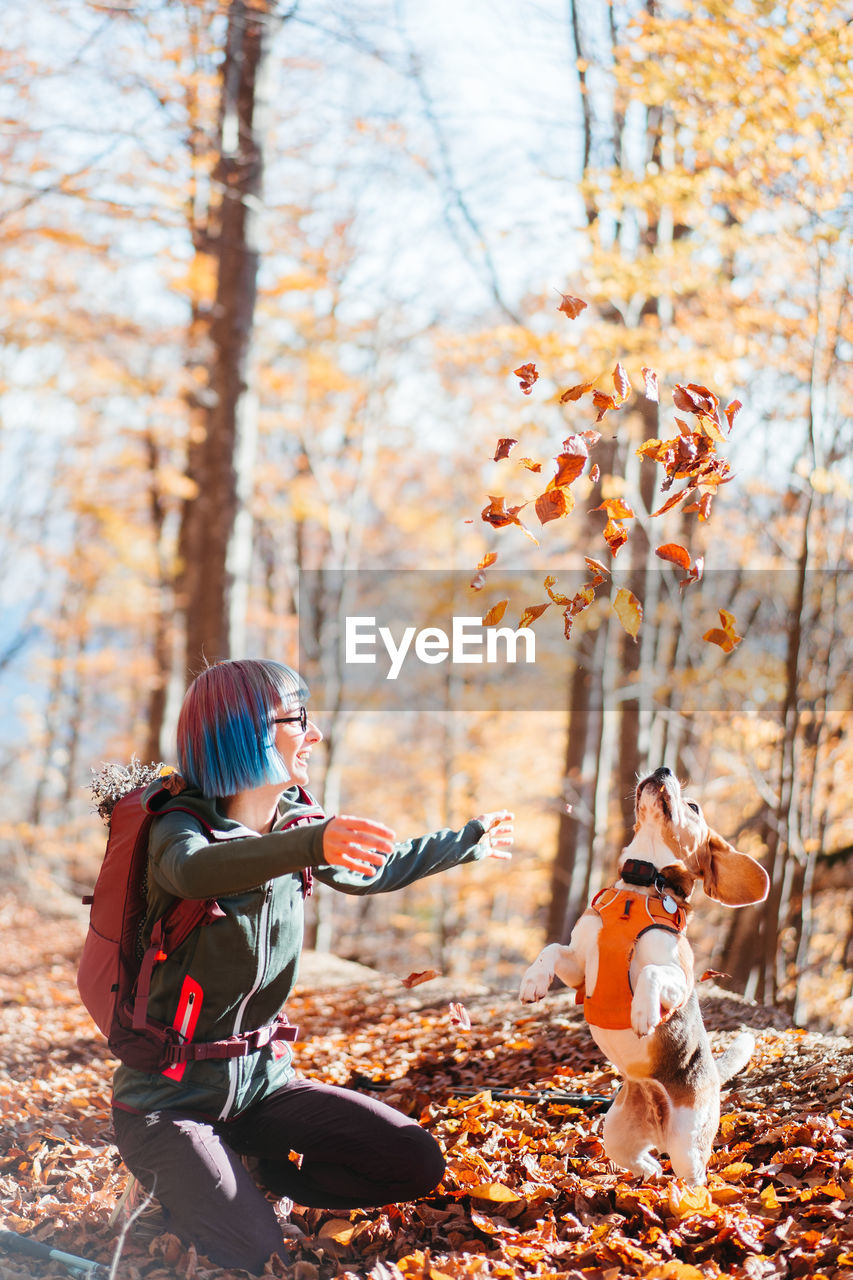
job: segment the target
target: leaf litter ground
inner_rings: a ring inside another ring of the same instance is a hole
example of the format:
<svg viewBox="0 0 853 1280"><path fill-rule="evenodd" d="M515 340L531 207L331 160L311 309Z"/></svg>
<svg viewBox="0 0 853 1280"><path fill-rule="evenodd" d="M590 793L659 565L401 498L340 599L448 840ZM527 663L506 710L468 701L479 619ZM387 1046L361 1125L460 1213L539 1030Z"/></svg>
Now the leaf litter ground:
<svg viewBox="0 0 853 1280"><path fill-rule="evenodd" d="M347 1214L295 1208L289 1223L289 1261L269 1263L270 1273L300 1280L558 1276L602 1280L639 1276L692 1280L702 1277L853 1277L853 1041L788 1029L783 1016L711 989L703 999L706 1022L718 1046L740 1025L753 1027L759 1044L752 1064L724 1093L722 1119L706 1188L692 1191L668 1179L654 1186L623 1175L605 1161L600 1141L602 1105L580 1108L565 1098L576 1091L610 1098L618 1083L589 1038L569 992L557 992L535 1007L521 1006L515 996L437 977L407 990L398 975L324 988L321 974L300 989L288 1008L308 1039L298 1045L298 1068L305 1074L370 1091L420 1120L442 1144L449 1164L436 1194L418 1203ZM134 1223L117 1252L120 1227L108 1225L127 1178L110 1139L109 1091L112 1062L78 1004L73 977L82 924L62 917L48 919L7 899L0 901L5 961L0 983L1 1227L100 1262L124 1280L223 1279L247 1274L215 1267L164 1230L156 1205ZM66 1277L54 1264L0 1253L0 1277Z"/></svg>

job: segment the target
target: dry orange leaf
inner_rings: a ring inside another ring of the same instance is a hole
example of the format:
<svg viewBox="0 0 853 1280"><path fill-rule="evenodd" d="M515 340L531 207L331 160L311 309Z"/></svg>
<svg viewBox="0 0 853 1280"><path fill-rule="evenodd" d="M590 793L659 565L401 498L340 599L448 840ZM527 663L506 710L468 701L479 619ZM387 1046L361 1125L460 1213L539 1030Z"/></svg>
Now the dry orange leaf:
<svg viewBox="0 0 853 1280"><path fill-rule="evenodd" d="M604 510L610 519L614 519L619 520L634 517L634 513L631 507L620 498L610 498L605 500L597 507L592 510Z"/></svg>
<svg viewBox="0 0 853 1280"><path fill-rule="evenodd" d="M632 389L630 381L624 368L621 362L617 362L612 374L614 386L618 397L620 401L624 401L630 394Z"/></svg>
<svg viewBox="0 0 853 1280"><path fill-rule="evenodd" d="M733 426L735 418L743 406L740 400L735 399L727 405L724 412L730 432Z"/></svg>
<svg viewBox="0 0 853 1280"><path fill-rule="evenodd" d="M719 609L719 615L721 620L722 628L713 628L704 634L703 639L720 647L726 653L730 653L741 641L743 637L736 633L736 620L733 614L724 609Z"/></svg>
<svg viewBox="0 0 853 1280"><path fill-rule="evenodd" d="M538 518L543 525L549 521L565 517L574 509L574 498L570 491L561 487L550 487L536 499L535 510Z"/></svg>
<svg viewBox="0 0 853 1280"><path fill-rule="evenodd" d="M401 980L404 987L410 989L429 981L437 977L441 976L439 972L433 969L410 973L407 977Z"/></svg>
<svg viewBox="0 0 853 1280"><path fill-rule="evenodd" d="M561 394L560 399L560 403L574 402L579 400L582 396L590 391L594 388L594 382L590 381L578 384L570 388Z"/></svg>
<svg viewBox="0 0 853 1280"><path fill-rule="evenodd" d="M519 378L521 391L526 395L531 394L533 387L539 376L534 363L530 362L525 364L514 370L514 374Z"/></svg>
<svg viewBox="0 0 853 1280"><path fill-rule="evenodd" d="M658 376L656 372L650 368L644 366L641 371L644 379L644 396L651 401L658 403L659 397Z"/></svg>
<svg viewBox="0 0 853 1280"><path fill-rule="evenodd" d="M502 619L508 605L508 599L504 599L489 609L482 619L483 626L493 626L498 624Z"/></svg>
<svg viewBox="0 0 853 1280"><path fill-rule="evenodd" d="M623 628L632 638L636 640L643 618L643 608L636 596L628 589L623 587L618 590L612 606Z"/></svg>
<svg viewBox="0 0 853 1280"><path fill-rule="evenodd" d="M355 1225L347 1219L332 1218L322 1224L318 1234L321 1239L331 1239L340 1244L345 1245L349 1243L355 1230Z"/></svg>
<svg viewBox="0 0 853 1280"><path fill-rule="evenodd" d="M603 536L610 550L611 554L615 557L628 538L628 534L625 526L612 518L608 520L603 533Z"/></svg>
<svg viewBox="0 0 853 1280"><path fill-rule="evenodd" d="M555 486L562 486L572 483L582 472L587 460L588 455L585 444L578 436L573 438L579 442L579 447L575 450L560 453L555 460L557 464L557 471L551 483Z"/></svg>
<svg viewBox="0 0 853 1280"><path fill-rule="evenodd" d="M469 585L474 590L481 590L485 584L486 579L485 574L485 570L496 562L498 555L496 552L488 552L479 562L476 570Z"/></svg>
<svg viewBox="0 0 853 1280"><path fill-rule="evenodd" d="M585 562L588 568L595 574L600 574L604 576L609 574L609 569L600 561L591 557L585 557Z"/></svg>
<svg viewBox="0 0 853 1280"><path fill-rule="evenodd" d="M583 299L560 292L561 301L557 309L572 319L576 318L588 305Z"/></svg>
<svg viewBox="0 0 853 1280"><path fill-rule="evenodd" d="M493 461L497 461L508 457L514 445L518 443L517 438L500 438L497 443Z"/></svg>
<svg viewBox="0 0 853 1280"><path fill-rule="evenodd" d="M524 609L519 624L519 628L529 627L531 623L541 616L548 607L549 609L551 601L534 606L529 606Z"/></svg>
<svg viewBox="0 0 853 1280"><path fill-rule="evenodd" d="M667 543L660 546L655 549L655 554L662 559L675 564L686 571L690 571L691 561L691 557L689 552L682 545L673 543Z"/></svg>
<svg viewBox="0 0 853 1280"><path fill-rule="evenodd" d="M469 1030L473 1027L467 1010L463 1004L459 1002L451 1002L449 1008L450 1008L451 1020L454 1025L458 1026L463 1030Z"/></svg>
<svg viewBox="0 0 853 1280"><path fill-rule="evenodd" d="M712 1196L706 1187L689 1187L674 1179L667 1188L667 1196L669 1208L672 1214L679 1218L694 1214L714 1215L715 1209Z"/></svg>
<svg viewBox="0 0 853 1280"><path fill-rule="evenodd" d="M518 1194L502 1183L496 1182L481 1183L468 1189L468 1194L473 1198L493 1203L508 1203L517 1202L520 1198Z"/></svg>

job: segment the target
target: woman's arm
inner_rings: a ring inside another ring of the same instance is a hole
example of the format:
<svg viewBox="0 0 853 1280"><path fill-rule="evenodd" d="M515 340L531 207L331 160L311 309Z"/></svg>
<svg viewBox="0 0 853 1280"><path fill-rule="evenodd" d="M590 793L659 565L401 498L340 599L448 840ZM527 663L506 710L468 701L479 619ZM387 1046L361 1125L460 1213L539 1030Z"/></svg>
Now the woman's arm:
<svg viewBox="0 0 853 1280"><path fill-rule="evenodd" d="M164 814L153 823L149 845L153 875L159 886L174 896L199 899L246 891L278 876L324 866L336 866L357 874L359 879L373 874L393 848L393 833L384 825L356 817L342 816L282 831L210 842L201 823L182 811Z"/></svg>
<svg viewBox="0 0 853 1280"><path fill-rule="evenodd" d="M483 815L470 821L459 831L445 829L417 838L397 843L373 874L367 875L336 867L322 867L315 870L317 878L343 892L355 895L385 892L404 887L426 876L438 873L457 865L489 857L510 858L509 848L512 842L513 815L506 810Z"/></svg>

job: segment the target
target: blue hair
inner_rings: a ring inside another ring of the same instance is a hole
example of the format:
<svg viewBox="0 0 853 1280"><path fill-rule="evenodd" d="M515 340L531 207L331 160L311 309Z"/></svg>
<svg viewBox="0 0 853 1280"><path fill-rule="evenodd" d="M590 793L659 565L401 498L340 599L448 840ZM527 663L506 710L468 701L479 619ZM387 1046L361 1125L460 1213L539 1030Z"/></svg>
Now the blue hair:
<svg viewBox="0 0 853 1280"><path fill-rule="evenodd" d="M283 664L267 660L242 659L223 661L207 668L191 683L183 701L177 727L177 756L179 772L189 784L210 798L232 796L238 792L270 783L287 783L290 774L275 746L274 712L281 704L298 706L308 697L308 687L297 672Z"/></svg>

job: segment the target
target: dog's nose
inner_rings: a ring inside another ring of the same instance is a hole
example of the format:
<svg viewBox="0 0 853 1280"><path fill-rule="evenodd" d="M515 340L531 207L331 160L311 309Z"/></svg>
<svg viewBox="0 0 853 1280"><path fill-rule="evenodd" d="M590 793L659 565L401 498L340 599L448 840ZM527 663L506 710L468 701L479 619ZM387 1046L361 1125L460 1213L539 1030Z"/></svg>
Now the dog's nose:
<svg viewBox="0 0 853 1280"><path fill-rule="evenodd" d="M667 778L673 776L672 770L667 766L664 765L655 770L653 776L660 779Z"/></svg>

